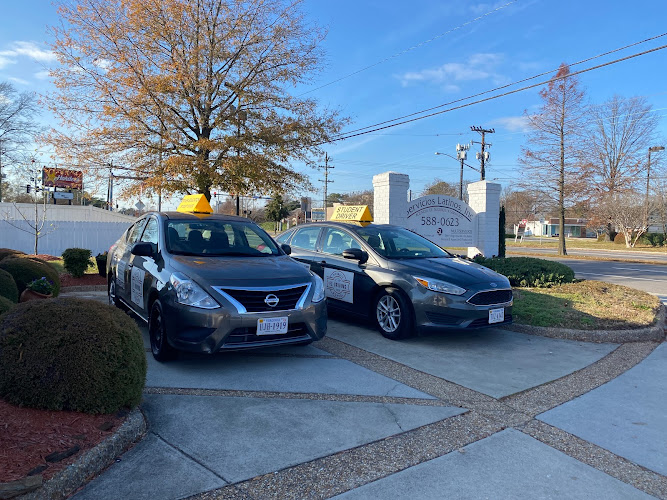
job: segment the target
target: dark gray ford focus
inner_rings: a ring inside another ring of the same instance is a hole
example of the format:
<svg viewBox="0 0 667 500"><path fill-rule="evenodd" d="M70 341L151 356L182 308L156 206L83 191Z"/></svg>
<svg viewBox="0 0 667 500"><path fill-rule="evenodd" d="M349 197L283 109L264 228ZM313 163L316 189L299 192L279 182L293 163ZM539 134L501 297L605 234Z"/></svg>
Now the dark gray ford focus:
<svg viewBox="0 0 667 500"><path fill-rule="evenodd" d="M364 227L342 222L324 222L298 226L280 235L276 241L290 244L293 258L309 265L310 269L323 278L328 305L332 308L346 313L371 318L385 337L392 339L406 338L421 330L431 329L470 329L501 325L512 322L511 308L513 303L512 289L507 278L485 267L453 255L420 236L399 226L370 224Z"/></svg>
<svg viewBox="0 0 667 500"><path fill-rule="evenodd" d="M290 258L288 245L279 247L264 230L251 221L240 217L172 212L148 213L134 223L111 248L107 260L108 294L110 303L130 310L148 323L152 354L159 361L169 360L179 350L211 353L227 349L238 349L286 344L306 344L323 337L326 332L327 313L322 279Z"/></svg>

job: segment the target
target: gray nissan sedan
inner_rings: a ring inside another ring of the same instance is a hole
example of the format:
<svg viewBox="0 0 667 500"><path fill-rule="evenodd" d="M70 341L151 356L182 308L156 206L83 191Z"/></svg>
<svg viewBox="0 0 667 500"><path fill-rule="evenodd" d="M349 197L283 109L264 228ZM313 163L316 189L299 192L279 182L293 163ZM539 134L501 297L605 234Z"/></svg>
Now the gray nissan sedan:
<svg viewBox="0 0 667 500"><path fill-rule="evenodd" d="M372 319L383 336L394 340L408 337L422 330L433 329L470 329L495 326L511 323L513 298L511 286L507 278L487 268L449 253L421 236L399 226L370 224L364 227L342 222L323 222L298 226L280 235L276 241L290 244L292 257L306 264L324 280L327 302L331 309Z"/></svg>
<svg viewBox="0 0 667 500"><path fill-rule="evenodd" d="M176 350L213 353L220 350L239 349L287 344L306 344L322 338L326 334L327 313L322 279L289 257L290 249L287 245L279 247L266 232L250 220L241 217L175 212L153 212L145 215L135 222L110 249L107 260L108 294L110 304L129 309L148 324L152 354L159 362L173 358Z"/></svg>

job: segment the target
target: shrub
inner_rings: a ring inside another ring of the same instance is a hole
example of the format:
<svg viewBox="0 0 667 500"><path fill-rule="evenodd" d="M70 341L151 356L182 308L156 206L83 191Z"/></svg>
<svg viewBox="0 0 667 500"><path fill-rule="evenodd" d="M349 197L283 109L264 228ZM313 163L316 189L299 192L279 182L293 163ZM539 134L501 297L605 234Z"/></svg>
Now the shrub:
<svg viewBox="0 0 667 500"><path fill-rule="evenodd" d="M4 270L0 269L0 297L3 297L15 303L18 302L19 294L18 289L16 283L14 279L10 273Z"/></svg>
<svg viewBox="0 0 667 500"><path fill-rule="evenodd" d="M566 283L574 282L574 271L566 265L557 262L534 258L526 257L494 258L487 259L477 256L472 260L507 277L512 286L527 287L549 287L557 284Z"/></svg>
<svg viewBox="0 0 667 500"><path fill-rule="evenodd" d="M141 334L135 322L120 310L95 301L71 298L60 298L43 301L31 301L19 304L0 318L0 396L13 404L53 410L67 410L91 413L112 413L123 407L134 407L140 402L146 374L146 359Z"/></svg>
<svg viewBox="0 0 667 500"><path fill-rule="evenodd" d="M0 296L0 315L1 315L16 306L16 303L7 298L3 296Z"/></svg>
<svg viewBox="0 0 667 500"><path fill-rule="evenodd" d="M617 232L614 238L613 241L615 244L621 244L625 245L626 243L624 234L619 232L618 234Z"/></svg>
<svg viewBox="0 0 667 500"><path fill-rule="evenodd" d="M52 282L45 277L43 277L34 280L26 285L26 289L33 291L37 293L45 295L49 295L53 293L54 286Z"/></svg>
<svg viewBox="0 0 667 500"><path fill-rule="evenodd" d="M15 280L18 290L19 296L25 289L28 283L40 278L45 277L54 284L53 295L55 297L59 294L60 288L60 279L56 270L50 265L40 260L31 258L6 258L0 262L0 268L10 273Z"/></svg>
<svg viewBox="0 0 667 500"><path fill-rule="evenodd" d="M62 254L65 270L71 275L78 278L82 277L89 266L90 268L91 251L87 249L75 248L70 248L65 250Z"/></svg>
<svg viewBox="0 0 667 500"><path fill-rule="evenodd" d="M5 248L0 248L0 261L7 257L21 255L26 255L24 252L17 250Z"/></svg>
<svg viewBox="0 0 667 500"><path fill-rule="evenodd" d="M597 242L603 242L607 241L607 237L606 233L602 233L597 236Z"/></svg>
<svg viewBox="0 0 667 500"><path fill-rule="evenodd" d="M661 233L646 233L639 238L638 243L644 245L650 245L656 247L662 246L665 240L665 236Z"/></svg>

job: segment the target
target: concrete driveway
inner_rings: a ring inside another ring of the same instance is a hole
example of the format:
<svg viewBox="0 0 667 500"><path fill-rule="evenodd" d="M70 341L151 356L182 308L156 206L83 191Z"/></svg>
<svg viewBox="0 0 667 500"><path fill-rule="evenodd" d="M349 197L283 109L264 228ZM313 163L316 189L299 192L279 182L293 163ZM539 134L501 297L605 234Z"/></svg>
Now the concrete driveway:
<svg viewBox="0 0 667 500"><path fill-rule="evenodd" d="M496 328L474 333L440 334L397 342L388 341L367 326L333 318L326 338L310 346L204 356L185 354L165 365L154 362L150 353L145 397L141 407L149 423L147 436L74 496L78 499L158 499L369 498L619 498L667 498L667 388L667 345L661 343L598 344L543 338Z"/></svg>

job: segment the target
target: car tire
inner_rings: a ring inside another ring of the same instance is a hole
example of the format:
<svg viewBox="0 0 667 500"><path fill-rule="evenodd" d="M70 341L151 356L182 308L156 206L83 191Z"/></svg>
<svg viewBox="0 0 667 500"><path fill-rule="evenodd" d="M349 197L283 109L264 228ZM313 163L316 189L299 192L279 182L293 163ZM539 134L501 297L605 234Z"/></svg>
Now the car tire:
<svg viewBox="0 0 667 500"><path fill-rule="evenodd" d="M407 299L397 288L387 287L379 294L374 303L373 315L376 326L382 335L391 340L399 340L412 336L413 322L412 311Z"/></svg>
<svg viewBox="0 0 667 500"><path fill-rule="evenodd" d="M108 301L109 305L116 307L122 310L127 310L122 303L117 297L116 292L116 282L115 277L111 276L108 281L108 286L107 290L108 294Z"/></svg>
<svg viewBox="0 0 667 500"><path fill-rule="evenodd" d="M160 302L156 300L152 305L148 325L151 350L153 356L157 361L162 362L168 361L175 358L176 352L174 348L168 343L166 329L166 325L163 310Z"/></svg>

